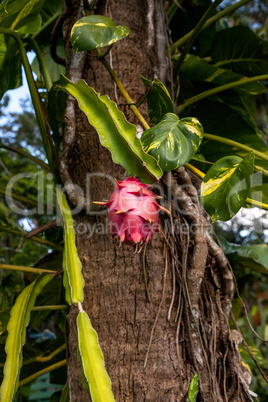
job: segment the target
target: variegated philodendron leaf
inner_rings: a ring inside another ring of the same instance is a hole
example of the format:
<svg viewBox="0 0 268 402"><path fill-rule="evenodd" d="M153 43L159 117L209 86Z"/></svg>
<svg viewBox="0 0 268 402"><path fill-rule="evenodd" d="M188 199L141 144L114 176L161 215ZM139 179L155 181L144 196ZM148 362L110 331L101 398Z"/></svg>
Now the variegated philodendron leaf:
<svg viewBox="0 0 268 402"><path fill-rule="evenodd" d="M156 78L151 82L147 79L141 75L141 78L146 89L148 89L151 83L150 90L146 98L148 106L148 112L150 120L153 124L158 124L166 113L172 113L174 109L173 108L173 103L169 93L166 87L161 81Z"/></svg>
<svg viewBox="0 0 268 402"><path fill-rule="evenodd" d="M168 171L173 170L185 164L194 156L203 138L203 128L199 121L195 118L185 118L181 119L176 115L171 113L167 113L161 122L153 127L143 132L141 139L144 150L155 158L158 162L163 171Z"/></svg>
<svg viewBox="0 0 268 402"><path fill-rule="evenodd" d="M254 155L252 151L243 159L237 156L229 156L219 159L208 171L204 178L201 188L201 201L204 207L214 221L218 220L227 221L235 215L245 203L250 190L250 177L253 173L254 167Z"/></svg>
<svg viewBox="0 0 268 402"><path fill-rule="evenodd" d="M84 296L83 291L84 285L84 281L82 273L82 265L80 260L78 254L75 241L75 234L73 224L73 219L69 205L66 198L65 194L61 192L57 187L56 190L57 198L63 219L64 235L63 267L64 272L63 277L63 282L65 289L65 296L67 303L71 304L73 303L77 305L78 303L83 301Z"/></svg>
<svg viewBox="0 0 268 402"><path fill-rule="evenodd" d="M128 35L130 31L128 27L122 25L116 26L114 22L109 18L104 16L98 15L91 15L82 18L77 21L74 25L71 32L71 39L73 47L75 52L80 51L87 50L91 50L108 46L124 38Z"/></svg>

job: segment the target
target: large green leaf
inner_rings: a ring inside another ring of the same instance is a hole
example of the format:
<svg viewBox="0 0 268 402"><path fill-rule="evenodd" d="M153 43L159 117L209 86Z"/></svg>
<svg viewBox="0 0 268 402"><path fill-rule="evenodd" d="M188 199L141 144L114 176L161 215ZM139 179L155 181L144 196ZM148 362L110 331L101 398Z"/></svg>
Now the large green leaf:
<svg viewBox="0 0 268 402"><path fill-rule="evenodd" d="M231 28L220 30L216 35L213 44L211 53L212 59L216 66L221 67L229 68L233 71L248 76L254 76L266 74L268 73L268 41L266 41L257 36L250 28L243 26L238 26Z"/></svg>
<svg viewBox="0 0 268 402"><path fill-rule="evenodd" d="M42 274L31 284L26 287L18 297L14 305L11 310L11 317L7 326L8 334L5 347L7 357L4 368L4 378L0 390L0 397L2 401L12 401L18 386L20 370L22 363L22 350L26 337L26 328L29 323L31 309L34 305L37 296L48 282L52 280L52 276L46 274Z"/></svg>
<svg viewBox="0 0 268 402"><path fill-rule="evenodd" d="M243 246L227 242L224 238L219 238L222 247L224 252L230 261L234 268L248 268L252 270L266 274L268 274L268 244L261 244L249 245Z"/></svg>
<svg viewBox="0 0 268 402"><path fill-rule="evenodd" d="M145 77L141 76L144 86L148 90L150 86L150 91L147 96L148 112L150 119L153 124L156 124L160 122L165 114L174 112L172 100L169 93L167 89L161 81L156 78L151 82L147 79Z"/></svg>
<svg viewBox="0 0 268 402"><path fill-rule="evenodd" d="M203 129L197 118L185 118L181 119L175 114L167 113L159 124L143 132L141 139L144 150L154 157L158 162L163 171L169 171L184 165L186 163L194 156L203 138Z"/></svg>
<svg viewBox="0 0 268 402"><path fill-rule="evenodd" d="M75 24L72 29L71 36L72 44L75 52L85 50L90 50L103 47L108 46L126 37L129 33L129 28L123 25L117 26L115 24L110 18L104 16L98 15L92 15L81 18Z"/></svg>
<svg viewBox="0 0 268 402"><path fill-rule="evenodd" d="M114 162L120 164L126 169L128 176L137 176L144 182L151 183L162 176L162 171L157 164L156 160L152 157L146 154L142 149L140 140L136 136L136 126L127 122L122 112L118 110L116 104L109 99L108 96L101 96L97 93L82 80L75 84L70 81L66 78L62 76L61 81L61 86L77 99L81 109L87 116L90 123L97 131L102 145L109 149L112 155Z"/></svg>
<svg viewBox="0 0 268 402"><path fill-rule="evenodd" d="M38 21L38 25L34 27L37 29L41 26L40 25L41 21L39 17L37 17L42 5L43 4L45 0L29 0L25 5L25 6L20 9L19 8L19 12L16 17L13 21L10 28L13 29L17 29L17 30L21 27L26 25L31 27L30 33L35 32L31 30L33 27L32 23L34 21L34 25L35 25L35 21L34 20Z"/></svg>
<svg viewBox="0 0 268 402"><path fill-rule="evenodd" d="M38 14L45 0L7 0L2 2L0 6L0 24L2 27L14 29L21 31L24 33L32 33L40 27L41 20Z"/></svg>
<svg viewBox="0 0 268 402"><path fill-rule="evenodd" d="M199 375L196 373L192 379L190 384L188 396L188 401L191 402L195 402L199 391Z"/></svg>
<svg viewBox="0 0 268 402"><path fill-rule="evenodd" d="M252 98L239 96L230 98L222 96L213 100L200 101L197 109L191 111L192 114L199 119L204 129L204 132L220 136L241 143L261 152L268 156L268 149L261 137L257 127L254 106L255 105L251 102ZM201 154L205 157L207 161L215 162L220 158L224 156L236 154L242 157L246 157L246 151L221 143L216 143L210 140L204 139L199 149ZM264 168L268 171L268 163L256 157L255 166L257 169Z"/></svg>
<svg viewBox="0 0 268 402"><path fill-rule="evenodd" d="M0 3L0 25L3 27L11 27L11 26L13 22L16 18L21 10L27 5L28 1L29 0L6 0Z"/></svg>
<svg viewBox="0 0 268 402"><path fill-rule="evenodd" d="M65 195L58 188L56 189L57 197L63 219L64 231L64 241L63 264L64 273L63 278L63 283L65 287L66 291L66 300L69 304L73 303L78 305L78 302L82 302L84 298L83 290L84 286L84 281L82 273L82 265L80 260L78 254L75 241L75 234L73 224L73 219L70 208Z"/></svg>
<svg viewBox="0 0 268 402"><path fill-rule="evenodd" d="M7 90L14 89L20 87L22 84L21 58L16 42L13 38L7 38L6 45L7 49L1 63L0 68L1 85L0 86L0 101Z"/></svg>
<svg viewBox="0 0 268 402"><path fill-rule="evenodd" d="M208 83L216 85L223 85L245 79L245 76L210 64L202 60L197 56L192 55L188 55L185 60L180 69L180 80L184 80L199 81ZM248 93L252 95L256 95L267 91L267 88L262 84L258 82L254 82L249 84L239 87L235 89L238 93Z"/></svg>
<svg viewBox="0 0 268 402"><path fill-rule="evenodd" d="M51 81L54 83L60 80L60 75L65 73L66 68L63 66L57 63L53 60L51 56L49 47L47 46L42 49L42 52L44 60L50 74ZM43 82L43 78L42 73L40 70L40 68L37 57L33 60L31 66L34 72L37 76L38 82L39 80L42 84ZM57 54L64 59L65 55L65 53L63 45L61 46L57 46Z"/></svg>
<svg viewBox="0 0 268 402"><path fill-rule="evenodd" d="M254 156L253 152L251 152L243 159L237 156L228 156L220 159L210 168L205 176L201 186L201 202L206 210L210 215L213 221L219 220L226 221L232 218L240 209L244 205L250 190L250 177L253 172L254 166Z"/></svg>
<svg viewBox="0 0 268 402"><path fill-rule="evenodd" d="M40 13L42 21L42 25L40 29L35 33L35 38L38 42L38 44L41 48L48 45L48 38L50 38L52 29L55 24L56 19L62 14L62 1L46 0L43 4ZM61 43L61 32L57 39L57 48Z"/></svg>
<svg viewBox="0 0 268 402"><path fill-rule="evenodd" d="M102 352L98 342L98 337L96 332L93 328L86 312L79 312L77 319L78 350L80 357L82 373L87 383L87 388L93 402L109 402L115 401L111 388L111 382L104 365L104 360Z"/></svg>

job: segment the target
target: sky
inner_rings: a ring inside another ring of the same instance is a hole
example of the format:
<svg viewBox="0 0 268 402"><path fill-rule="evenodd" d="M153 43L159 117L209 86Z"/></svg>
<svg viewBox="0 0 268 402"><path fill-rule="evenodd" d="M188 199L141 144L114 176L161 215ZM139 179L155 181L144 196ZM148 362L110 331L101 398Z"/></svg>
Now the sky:
<svg viewBox="0 0 268 402"><path fill-rule="evenodd" d="M6 111L9 112L21 112L20 101L20 99L25 99L25 98L30 96L30 94L28 88L26 77L24 71L23 67L22 69L22 76L23 84L22 86L18 88L13 90L7 91L7 95L9 96L10 100L8 107ZM28 53L27 52L28 59L31 64L33 60L35 56L36 55L32 52Z"/></svg>

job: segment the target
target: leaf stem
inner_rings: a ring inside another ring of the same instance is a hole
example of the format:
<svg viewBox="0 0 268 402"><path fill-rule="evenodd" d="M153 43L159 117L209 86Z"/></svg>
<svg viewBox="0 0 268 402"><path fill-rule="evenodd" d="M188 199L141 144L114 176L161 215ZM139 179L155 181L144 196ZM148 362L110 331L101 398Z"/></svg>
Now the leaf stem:
<svg viewBox="0 0 268 402"><path fill-rule="evenodd" d="M64 344L52 352L47 356L37 356L34 358L27 360L23 362L23 366L30 364L37 361L37 362L41 362L43 363L49 361L58 354L62 352L62 351L66 349L66 344ZM34 307L30 310L33 311L34 311L35 308Z"/></svg>
<svg viewBox="0 0 268 402"><path fill-rule="evenodd" d="M210 89L199 94L193 97L188 99L181 105L177 108L177 114L178 114L187 107L193 103L200 101L200 100L210 96L224 91L230 89L246 85L247 84L258 81L268 80L268 74L263 74L265 75L261 75L243 79L233 82L220 86Z"/></svg>
<svg viewBox="0 0 268 402"><path fill-rule="evenodd" d="M174 73L176 77L178 73L183 62L193 43L197 37L200 32L202 31L203 27L206 22L208 18L213 12L220 4L224 0L216 0L212 3L211 3L193 30L182 52L177 63Z"/></svg>
<svg viewBox="0 0 268 402"><path fill-rule="evenodd" d="M29 383L30 382L34 381L34 380L42 375L52 371L66 365L66 359L65 359L58 362L39 371L26 378L19 382L19 387L20 387Z"/></svg>
<svg viewBox="0 0 268 402"><path fill-rule="evenodd" d="M205 177L205 174L194 166L188 163L186 163L185 166L187 168L197 175L199 177L202 179Z"/></svg>
<svg viewBox="0 0 268 402"><path fill-rule="evenodd" d="M204 133L204 138L214 141L226 144L249 152L252 151L255 155L256 156L266 161L268 161L268 155L267 155L262 152L256 150L248 146L232 140L222 137L215 135Z"/></svg>
<svg viewBox="0 0 268 402"><path fill-rule="evenodd" d="M115 72L111 67L109 63L106 60L101 58L103 54L99 51L98 50L98 55L101 62L107 70L116 84L117 84L118 88L126 101L126 102L131 110L132 110L134 114L138 119L145 130L149 129L150 127L142 115L139 111L133 100L128 93L122 83L117 76Z"/></svg>
<svg viewBox="0 0 268 402"><path fill-rule="evenodd" d="M26 239L27 240L34 241L34 242L42 244L42 245L58 251L63 251L63 249L61 246L47 240L46 240L36 237L35 236L30 239L27 239L27 233L23 233L17 230L13 229L0 225L0 232L2 231L6 233L17 235Z"/></svg>
<svg viewBox="0 0 268 402"><path fill-rule="evenodd" d="M98 51L98 57L101 62L109 53L113 46L113 45L112 43L104 53L103 53L100 51Z"/></svg>
<svg viewBox="0 0 268 402"><path fill-rule="evenodd" d="M18 271L32 273L38 274L47 273L54 274L57 272L51 270L43 269L32 267L20 266L16 265L4 264L0 264L0 269L7 270Z"/></svg>
<svg viewBox="0 0 268 402"><path fill-rule="evenodd" d="M28 40L36 54L40 68L41 71L43 76L44 82L47 92L49 92L53 85L49 72L42 53L38 44L36 40L30 36L29 36Z"/></svg>
<svg viewBox="0 0 268 402"><path fill-rule="evenodd" d="M202 27L201 31L202 31L213 24L215 22L229 14L233 12L247 3L252 0L242 0L234 4L219 12L215 15L208 19ZM178 40L171 46L170 45L170 49L171 55L175 53L176 48L180 48L191 36L192 35L194 30L192 30Z"/></svg>
<svg viewBox="0 0 268 402"><path fill-rule="evenodd" d="M45 305L43 306L35 306L30 310L33 311L38 311L55 310L62 310L67 308L67 305ZM55 272L54 270L53 272Z"/></svg>
<svg viewBox="0 0 268 402"><path fill-rule="evenodd" d="M55 179L54 157L52 141L50 137L49 129L46 123L42 109L43 107L42 101L39 94L33 77L31 68L28 60L23 42L20 36L17 32L10 29L0 27L0 33L11 36L14 38L18 45L21 56L22 63L24 67L26 77L30 93L36 116L42 138L44 145L45 150L50 169Z"/></svg>
<svg viewBox="0 0 268 402"><path fill-rule="evenodd" d="M268 204L263 203L259 201L251 199L252 198L247 198L246 201L247 204L250 205L256 206L268 211Z"/></svg>

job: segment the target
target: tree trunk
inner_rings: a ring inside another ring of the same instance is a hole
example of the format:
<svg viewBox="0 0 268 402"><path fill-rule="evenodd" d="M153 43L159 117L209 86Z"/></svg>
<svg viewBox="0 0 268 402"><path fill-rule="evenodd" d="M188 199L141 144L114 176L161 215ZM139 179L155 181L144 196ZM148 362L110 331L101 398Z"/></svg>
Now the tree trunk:
<svg viewBox="0 0 268 402"><path fill-rule="evenodd" d="M190 382L196 371L200 377L199 401L251 401L248 390L248 372L242 366L238 348L241 338L238 332L228 330L228 320L233 290L233 280L222 251L208 234L209 221L199 202L198 191L199 181L183 168L172 174L166 174L159 187L165 194L168 208L172 210L172 220L162 215L162 233L154 235L152 242L140 254L134 253L134 249L125 245L120 246L109 238L107 215L95 215L91 201L108 199L114 186L111 178L124 179L126 175L124 169L113 163L110 153L100 145L98 136L70 96L67 101L64 132L60 153L60 166L62 178L70 201L73 205L83 205L84 209L74 216L77 245L86 285L83 307L87 312L97 333L104 356L106 367L112 381L112 388L117 401L186 401ZM108 15L117 24L130 26L131 33L128 38L117 43L108 58L131 96L137 101L144 92L139 74L151 79L156 75L164 81L166 72L164 16L162 2L158 0L114 0L106 1L98 1L96 13ZM69 38L71 28L75 21L83 16L79 0L66 0L64 26L67 55L67 76L74 81L82 78L99 93L109 95L125 113L129 121L137 124L108 74L94 53L72 53ZM88 401L89 397L82 385L80 366L77 358L76 325L77 308L73 307L69 315L69 350L68 373L71 401ZM144 269L147 273L149 301L144 278ZM146 109L143 104L140 111L146 116ZM151 348L147 354L151 338Z"/></svg>

